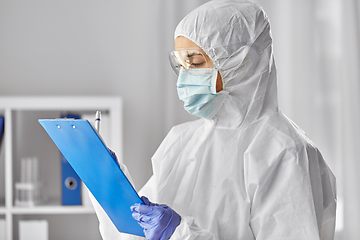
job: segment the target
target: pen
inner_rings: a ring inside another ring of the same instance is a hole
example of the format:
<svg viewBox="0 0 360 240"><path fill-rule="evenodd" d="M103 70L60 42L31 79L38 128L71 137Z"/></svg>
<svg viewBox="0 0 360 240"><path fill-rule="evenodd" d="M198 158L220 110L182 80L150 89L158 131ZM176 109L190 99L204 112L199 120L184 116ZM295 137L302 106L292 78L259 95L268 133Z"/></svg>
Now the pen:
<svg viewBox="0 0 360 240"><path fill-rule="evenodd" d="M96 111L95 118L95 128L98 133L99 133L100 129L101 112L100 111Z"/></svg>

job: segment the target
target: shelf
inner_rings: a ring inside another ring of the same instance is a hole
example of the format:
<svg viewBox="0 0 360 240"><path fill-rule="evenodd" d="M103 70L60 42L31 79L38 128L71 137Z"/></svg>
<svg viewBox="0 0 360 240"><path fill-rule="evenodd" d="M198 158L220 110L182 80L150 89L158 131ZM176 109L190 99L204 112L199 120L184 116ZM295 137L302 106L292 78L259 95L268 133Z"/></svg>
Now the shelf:
<svg viewBox="0 0 360 240"><path fill-rule="evenodd" d="M102 136L109 148L116 152L119 160L122 161L122 105L121 98L114 96L43 96L19 96L14 97L0 97L0 114L5 116L5 127L3 139L0 148L0 219L6 219L5 240L19 240L19 221L46 220L49 224L49 239L78 239L97 240L102 239L98 230L98 220L90 202L83 198L83 205L71 206L61 205L61 160L59 151L38 122L38 118L59 118L62 114L75 113L90 121L94 120L95 112L99 110L103 113L102 120ZM16 193L16 185L21 179L21 158L36 157L39 162L39 179L43 184L40 191L42 198L41 205L27 207L15 205Z"/></svg>
<svg viewBox="0 0 360 240"><path fill-rule="evenodd" d="M31 214L35 215L52 214L94 214L95 212L93 208L92 207L74 206L38 206L34 207L13 207L10 211L14 214Z"/></svg>
<svg viewBox="0 0 360 240"><path fill-rule="evenodd" d="M0 207L0 214L5 214L6 212L7 211L5 207Z"/></svg>

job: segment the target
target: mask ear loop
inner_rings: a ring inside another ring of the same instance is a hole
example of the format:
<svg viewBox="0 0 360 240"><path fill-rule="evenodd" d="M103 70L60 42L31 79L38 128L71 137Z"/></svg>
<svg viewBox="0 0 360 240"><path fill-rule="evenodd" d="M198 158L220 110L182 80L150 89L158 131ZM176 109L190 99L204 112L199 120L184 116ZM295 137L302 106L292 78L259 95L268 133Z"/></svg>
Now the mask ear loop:
<svg viewBox="0 0 360 240"><path fill-rule="evenodd" d="M211 93L213 94L217 94L216 87L218 74L218 70L215 68L214 67L211 81Z"/></svg>
<svg viewBox="0 0 360 240"><path fill-rule="evenodd" d="M218 70L219 64L216 58L215 57L215 49L213 48L209 48L211 49L207 49L206 54L208 55L212 62L213 66L213 77L211 81L211 93L216 94L217 94L216 88L217 80L217 79L219 72Z"/></svg>

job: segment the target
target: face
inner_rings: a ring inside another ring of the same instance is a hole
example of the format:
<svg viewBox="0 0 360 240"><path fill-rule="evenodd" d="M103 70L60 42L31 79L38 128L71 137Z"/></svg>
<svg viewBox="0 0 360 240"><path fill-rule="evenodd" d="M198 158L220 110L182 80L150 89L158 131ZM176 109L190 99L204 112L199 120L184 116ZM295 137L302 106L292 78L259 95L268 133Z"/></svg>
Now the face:
<svg viewBox="0 0 360 240"><path fill-rule="evenodd" d="M188 64L194 68L203 68L207 67L208 68L212 68L213 66L212 60L209 57L199 46L190 40L184 37L180 36L175 39L175 50L186 49L192 49L196 51L194 52L200 52L202 56L198 54L194 54L189 56L189 60ZM216 91L219 92L223 90L223 88L222 79L220 74L218 71L216 87ZM206 62L204 62L202 55L203 57L204 55Z"/></svg>

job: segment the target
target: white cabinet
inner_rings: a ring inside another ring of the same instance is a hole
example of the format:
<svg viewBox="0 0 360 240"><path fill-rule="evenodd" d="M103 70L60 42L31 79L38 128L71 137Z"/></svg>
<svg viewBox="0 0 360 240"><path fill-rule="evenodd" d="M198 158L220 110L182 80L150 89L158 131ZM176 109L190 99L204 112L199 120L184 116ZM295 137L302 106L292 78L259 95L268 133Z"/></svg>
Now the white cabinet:
<svg viewBox="0 0 360 240"><path fill-rule="evenodd" d="M100 132L108 147L115 151L120 161L122 161L122 103L120 97L103 97L97 96L75 97L70 96L54 97L0 97L0 114L5 117L4 135L0 150L0 219L5 219L6 240L18 239L19 220L37 220L44 219L48 221L49 227L49 239L53 240L68 239L83 239L96 240L101 239L98 230L98 221L91 205L83 206L61 206L61 166L60 153L51 139L43 129L37 120L41 118L59 118L63 114L78 114L87 118L94 118L97 110L101 111L104 120L101 124ZM24 157L37 157L39 162L39 174L40 180L43 184L41 188L42 203L33 207L21 207L15 206L15 184L20 178L20 159Z"/></svg>

